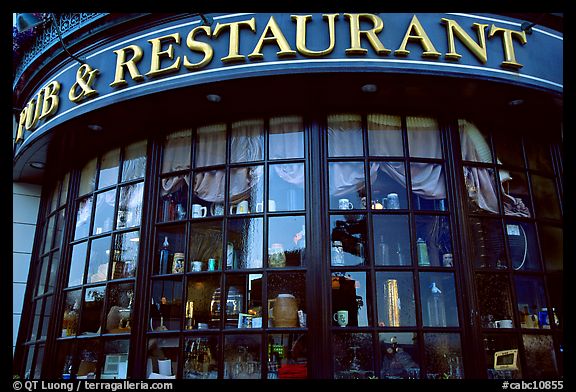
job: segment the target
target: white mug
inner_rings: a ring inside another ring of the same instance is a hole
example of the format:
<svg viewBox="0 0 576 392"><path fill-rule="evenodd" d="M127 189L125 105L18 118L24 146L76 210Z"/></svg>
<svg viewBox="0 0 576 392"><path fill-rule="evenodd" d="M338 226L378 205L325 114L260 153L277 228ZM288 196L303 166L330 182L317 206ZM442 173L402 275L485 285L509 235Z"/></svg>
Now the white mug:
<svg viewBox="0 0 576 392"><path fill-rule="evenodd" d="M348 323L348 311L346 310L341 310L334 313L333 318L339 325L341 327L346 327Z"/></svg>
<svg viewBox="0 0 576 392"><path fill-rule="evenodd" d="M276 210L276 204L275 200L270 199L268 203L268 212L275 212ZM264 203L263 202L259 202L256 206L256 212L263 212L263 207Z"/></svg>
<svg viewBox="0 0 576 392"><path fill-rule="evenodd" d="M353 208L353 204L348 200L350 199L344 199L344 198L338 200L338 206L340 210L354 209Z"/></svg>
<svg viewBox="0 0 576 392"><path fill-rule="evenodd" d="M207 215L207 208L199 204L193 204L192 207L192 217L195 218L206 217Z"/></svg>
<svg viewBox="0 0 576 392"><path fill-rule="evenodd" d="M230 206L230 214L244 214L248 213L248 201L245 200L235 205ZM236 209L234 213L234 208Z"/></svg>
<svg viewBox="0 0 576 392"><path fill-rule="evenodd" d="M496 320L495 322L496 328L513 328L513 321L511 320L505 319L507 320Z"/></svg>

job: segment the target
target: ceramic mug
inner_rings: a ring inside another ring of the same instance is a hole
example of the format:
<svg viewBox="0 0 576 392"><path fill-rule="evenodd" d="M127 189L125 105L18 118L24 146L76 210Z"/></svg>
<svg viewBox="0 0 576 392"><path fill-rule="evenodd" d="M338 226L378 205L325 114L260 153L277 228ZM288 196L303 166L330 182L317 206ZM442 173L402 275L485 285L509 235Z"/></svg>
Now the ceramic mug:
<svg viewBox="0 0 576 392"><path fill-rule="evenodd" d="M207 208L199 204L193 204L192 207L192 217L195 218L206 217L207 215Z"/></svg>
<svg viewBox="0 0 576 392"><path fill-rule="evenodd" d="M341 310L333 314L333 319L338 323L340 327L346 327L348 323L348 311L346 310Z"/></svg>
<svg viewBox="0 0 576 392"><path fill-rule="evenodd" d="M511 320L505 319L507 320L496 320L495 323L496 328L513 328L513 321Z"/></svg>
<svg viewBox="0 0 576 392"><path fill-rule="evenodd" d="M232 205L230 208L230 214L244 214L248 213L248 200L247 202L246 200L241 202L236 205ZM235 208L235 213L234 211Z"/></svg>
<svg viewBox="0 0 576 392"><path fill-rule="evenodd" d="M268 203L268 212L275 212L276 210L276 204L275 200L270 199ZM256 206L256 212L263 212L263 207L264 203L263 202L259 202Z"/></svg>
<svg viewBox="0 0 576 392"><path fill-rule="evenodd" d="M340 210L342 210L353 209L353 204L347 199L343 198L338 200L338 206Z"/></svg>

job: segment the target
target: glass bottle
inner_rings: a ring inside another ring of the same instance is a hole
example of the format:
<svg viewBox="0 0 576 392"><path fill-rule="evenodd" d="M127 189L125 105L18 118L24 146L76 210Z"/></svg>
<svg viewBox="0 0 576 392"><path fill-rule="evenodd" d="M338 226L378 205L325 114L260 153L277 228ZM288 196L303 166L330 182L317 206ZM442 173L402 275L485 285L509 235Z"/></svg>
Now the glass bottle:
<svg viewBox="0 0 576 392"><path fill-rule="evenodd" d="M389 261L390 256L389 251L389 247L387 243L386 243L383 235L380 236L380 241L378 246L379 248L379 256L381 259L383 265L389 265L390 263L390 259Z"/></svg>
<svg viewBox="0 0 576 392"><path fill-rule="evenodd" d="M169 270L169 245L168 238L166 235L162 246L162 247L160 251L160 268L159 273L162 274L167 274Z"/></svg>
<svg viewBox="0 0 576 392"><path fill-rule="evenodd" d="M335 266L343 266L344 264L344 253L342 243L341 241L333 241L332 246L332 265Z"/></svg>
<svg viewBox="0 0 576 392"><path fill-rule="evenodd" d="M430 262L428 254L427 245L425 241L421 238L418 238L417 243L418 264L421 266L430 266Z"/></svg>
<svg viewBox="0 0 576 392"><path fill-rule="evenodd" d="M427 301L427 307L429 326L436 327L446 327L446 320L445 307L443 295L441 290L437 287L436 282L432 282L430 287L431 289Z"/></svg>

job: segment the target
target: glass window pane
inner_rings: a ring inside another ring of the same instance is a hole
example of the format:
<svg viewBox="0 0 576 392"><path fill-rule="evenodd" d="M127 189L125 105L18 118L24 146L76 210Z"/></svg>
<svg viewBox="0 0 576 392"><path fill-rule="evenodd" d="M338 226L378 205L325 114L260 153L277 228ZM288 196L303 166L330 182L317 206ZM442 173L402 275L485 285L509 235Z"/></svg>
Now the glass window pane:
<svg viewBox="0 0 576 392"><path fill-rule="evenodd" d="M547 272L563 271L563 248L564 244L563 239L563 230L561 227L557 227L545 225L539 225L539 230L542 249L542 253L545 263Z"/></svg>
<svg viewBox="0 0 576 392"><path fill-rule="evenodd" d="M368 255L366 250L367 238L367 223L365 215L330 215L330 222L331 244L331 266L354 266L367 264Z"/></svg>
<svg viewBox="0 0 576 392"><path fill-rule="evenodd" d="M367 288L366 272L351 272L336 272L332 273L331 283L332 289L332 327L364 327L369 325L366 290ZM344 315L337 313L340 311L345 311Z"/></svg>
<svg viewBox="0 0 576 392"><path fill-rule="evenodd" d="M218 338L215 336L195 336L185 338L183 379L216 379L218 376L218 364L217 357L219 350Z"/></svg>
<svg viewBox="0 0 576 392"><path fill-rule="evenodd" d="M416 316L413 277L411 272L376 272L376 292L378 308L378 327L395 327L416 326Z"/></svg>
<svg viewBox="0 0 576 392"><path fill-rule="evenodd" d="M231 128L231 163L258 161L264 159L264 121L261 119L253 119L251 120L245 120L232 123Z"/></svg>
<svg viewBox="0 0 576 392"><path fill-rule="evenodd" d="M407 124L409 152L411 157L434 158L442 158L442 150L440 137L439 126L435 119L427 117L416 117L408 116L406 119Z"/></svg>
<svg viewBox="0 0 576 392"><path fill-rule="evenodd" d="M43 298L39 298L41 299L36 300L34 304L34 309L32 314L33 318L33 322L32 327L30 331L30 336L28 340L33 341L39 339L39 329L41 321L42 311L42 307L44 302Z"/></svg>
<svg viewBox="0 0 576 392"><path fill-rule="evenodd" d="M229 214L241 214L261 212L259 206L262 206L264 194L264 166L249 166L249 167L230 168Z"/></svg>
<svg viewBox="0 0 576 392"><path fill-rule="evenodd" d="M26 365L25 369L24 378L27 379L31 379L32 377L32 366L34 357L35 349L36 345L29 345L27 349Z"/></svg>
<svg viewBox="0 0 576 392"><path fill-rule="evenodd" d="M116 200L116 189L98 194L96 197L96 206L94 220L93 234L97 235L106 232L111 231L113 227L114 211Z"/></svg>
<svg viewBox="0 0 576 392"><path fill-rule="evenodd" d="M483 340L488 379L518 379L522 378L521 365L521 360L517 355L518 347L517 336L508 334L484 334ZM514 353L504 354L511 351L516 351L516 361L514 361ZM502 369L502 365L506 365L506 369Z"/></svg>
<svg viewBox="0 0 576 392"><path fill-rule="evenodd" d="M304 158L304 128L302 116L288 116L286 117L276 117L270 119L269 144L269 158L272 159Z"/></svg>
<svg viewBox="0 0 576 392"><path fill-rule="evenodd" d="M68 281L67 287L79 285L83 284L84 278L84 271L86 263L87 242L83 242L73 246L73 251L72 251L70 271Z"/></svg>
<svg viewBox="0 0 576 392"><path fill-rule="evenodd" d="M509 215L525 217L531 217L531 207L527 181L524 173L520 172L508 171L505 169L499 169L499 175L503 188L502 196L504 211L506 215Z"/></svg>
<svg viewBox="0 0 576 392"><path fill-rule="evenodd" d="M57 251L52 254L51 258L50 271L48 280L48 284L47 291L53 293L55 289L58 276L58 268L60 264L60 251Z"/></svg>
<svg viewBox="0 0 576 392"><path fill-rule="evenodd" d="M515 276L514 279L516 292L517 306L521 328L550 329L550 321L546 302L543 282L541 278L535 277Z"/></svg>
<svg viewBox="0 0 576 392"><path fill-rule="evenodd" d="M437 266L452 267L454 262L453 258L449 219L447 216L431 216L417 215L415 219L416 225L416 236L417 258L419 266Z"/></svg>
<svg viewBox="0 0 576 392"><path fill-rule="evenodd" d="M201 167L222 164L226 162L226 124L216 124L197 128L197 132L196 155L196 163L195 167Z"/></svg>
<svg viewBox="0 0 576 392"><path fill-rule="evenodd" d="M561 211L558 203L558 199L556 193L556 188L553 179L544 177L537 175L531 175L532 183L532 189L534 198L534 202L536 209L537 218L561 219Z"/></svg>
<svg viewBox="0 0 576 392"><path fill-rule="evenodd" d="M342 210L355 209L366 209L366 203L365 175L363 162L339 162L335 163L329 163L329 181L330 203L330 209L338 209Z"/></svg>
<svg viewBox="0 0 576 392"><path fill-rule="evenodd" d="M224 202L226 181L226 170L209 170L211 171L196 172L194 175L194 182L192 203L200 206L193 210L193 217L202 217L202 215L211 216L222 216L225 212ZM206 207L206 211L202 211L202 207Z"/></svg>
<svg viewBox="0 0 576 392"><path fill-rule="evenodd" d="M184 329L188 330L209 328L212 329L220 327L220 322L219 309L220 303L216 303L218 300L214 298L214 294L218 290L219 297L220 276L211 274L207 275L198 276L188 279L187 288L187 298L185 308L185 325Z"/></svg>
<svg viewBox="0 0 576 392"><path fill-rule="evenodd" d="M40 339L46 339L51 316L52 308L53 296L47 296L45 302L45 307L43 313L43 318L41 331L40 335Z"/></svg>
<svg viewBox="0 0 576 392"><path fill-rule="evenodd" d="M97 162L97 158L94 158L86 164L82 170L80 181L78 196L82 196L93 191L95 186L96 170Z"/></svg>
<svg viewBox="0 0 576 392"><path fill-rule="evenodd" d="M367 119L368 129L369 146L370 156L404 156L403 146L401 120L401 116L397 116L382 114L370 114Z"/></svg>
<svg viewBox="0 0 576 392"><path fill-rule="evenodd" d="M425 333L424 340L426 364L426 379L464 379L464 371L460 339L460 335L455 333Z"/></svg>
<svg viewBox="0 0 576 392"><path fill-rule="evenodd" d="M57 342L56 354L54 358L55 362L51 364L54 366L54 375L61 375L61 379L66 380L70 379L72 374L76 372L73 367L73 355L76 341L72 340L63 341Z"/></svg>
<svg viewBox="0 0 576 392"><path fill-rule="evenodd" d="M477 294L481 324L482 328L513 328L513 310L510 285L508 275L480 273L476 273L476 282Z"/></svg>
<svg viewBox="0 0 576 392"><path fill-rule="evenodd" d="M119 163L119 156L120 152L119 147L115 149L110 151L103 155L101 159L100 174L99 173L98 189L100 189L118 183Z"/></svg>
<svg viewBox="0 0 576 392"><path fill-rule="evenodd" d="M173 172L188 169L190 169L191 151L191 142L192 130L184 130L182 131L174 132L166 136L164 147L162 165L162 173Z"/></svg>
<svg viewBox="0 0 576 392"><path fill-rule="evenodd" d="M108 294L107 309L105 325L105 333L130 333L131 329L131 317L133 309L134 285L133 283L112 285L108 286Z"/></svg>
<svg viewBox="0 0 576 392"><path fill-rule="evenodd" d="M352 114L336 114L334 115L329 115L327 119L328 133L328 157L351 156L363 156L363 137L361 116Z"/></svg>
<svg viewBox="0 0 576 392"><path fill-rule="evenodd" d="M382 361L380 378L385 379L420 379L420 365L417 334L405 332L394 332L392 333L380 333L379 338Z"/></svg>
<svg viewBox="0 0 576 392"><path fill-rule="evenodd" d="M494 170L490 168L476 167L471 167L465 166L463 169L466 188L468 195L468 204L471 212L478 213L499 213L497 192L499 192L500 187L497 187L494 175Z"/></svg>
<svg viewBox="0 0 576 392"><path fill-rule="evenodd" d="M261 339L260 335L225 335L224 348L224 379L261 379Z"/></svg>
<svg viewBox="0 0 576 392"><path fill-rule="evenodd" d="M76 218L75 230L74 239L77 239L85 237L88 235L91 222L93 196L89 197L79 201L79 205L77 213Z"/></svg>
<svg viewBox="0 0 576 392"><path fill-rule="evenodd" d="M77 334L79 322L79 317L81 297L81 290L75 290L73 291L69 291L66 293L66 297L64 305L64 311L62 325L62 330L61 337L71 336L75 336Z"/></svg>
<svg viewBox="0 0 576 392"><path fill-rule="evenodd" d="M555 328L563 328L564 302L565 291L563 290L564 286L564 282L562 274L553 274L548 277L547 282L548 289L550 297L550 304L552 307L548 315L550 322L554 322ZM554 316L550 315L554 313Z"/></svg>
<svg viewBox="0 0 576 392"><path fill-rule="evenodd" d="M429 272L422 272L420 275L420 290L422 306L422 320L424 326L435 327L450 327L459 325L455 287L453 274L449 273Z"/></svg>
<svg viewBox="0 0 576 392"><path fill-rule="evenodd" d="M87 276L87 283L94 283L107 280L110 254L111 240L110 235L105 237L99 238L91 241L89 264Z"/></svg>
<svg viewBox="0 0 576 392"><path fill-rule="evenodd" d="M138 264L138 256L140 236L138 231L118 234L114 237L114 250L112 264L111 279L117 279L135 277Z"/></svg>
<svg viewBox="0 0 576 392"><path fill-rule="evenodd" d="M33 378L35 379L39 379L41 377L42 365L44 354L44 347L46 347L42 344L43 345L38 345L36 356L34 374Z"/></svg>
<svg viewBox="0 0 576 392"><path fill-rule="evenodd" d="M188 192L190 179L188 174L160 179L161 180L159 214L159 221L167 221L182 220L186 219L188 198Z"/></svg>
<svg viewBox="0 0 576 392"><path fill-rule="evenodd" d="M49 198L50 202L48 206L47 211L49 213L55 210L59 203L58 203L60 192L61 183L62 182L58 181L53 186L51 190L51 194Z"/></svg>
<svg viewBox="0 0 576 392"><path fill-rule="evenodd" d="M120 195L118 212L116 226L117 229L136 226L140 225L142 213L144 184L143 182L120 188Z"/></svg>
<svg viewBox="0 0 576 392"><path fill-rule="evenodd" d="M374 249L375 265L411 265L410 236L409 224L407 215L375 215L373 217Z"/></svg>
<svg viewBox="0 0 576 392"><path fill-rule="evenodd" d="M410 163L411 174L412 198L413 208L419 210L436 210L445 211L447 207L444 170L442 165L438 164L422 163Z"/></svg>
<svg viewBox="0 0 576 392"><path fill-rule="evenodd" d="M370 162L370 176L372 197L371 202L371 208L375 210L388 209L407 209L406 181L405 178L406 175L404 162Z"/></svg>
<svg viewBox="0 0 576 392"><path fill-rule="evenodd" d="M45 293L46 291L46 280L48 271L49 263L49 256L46 256L41 259L40 275L38 277L38 282L37 280L35 295L41 295Z"/></svg>
<svg viewBox="0 0 576 392"><path fill-rule="evenodd" d="M143 140L129 145L124 150L124 156L122 172L122 182L144 177L146 168L146 162L147 158L146 155L147 141Z"/></svg>
<svg viewBox="0 0 576 392"><path fill-rule="evenodd" d="M303 163L293 163L291 164L278 164L269 166L269 199L268 206L266 206L267 212L304 210L305 206L305 167Z"/></svg>
<svg viewBox="0 0 576 392"><path fill-rule="evenodd" d="M182 310L182 282L179 280L158 280L153 282L152 287L152 300L150 311L151 317L149 329L154 331L171 330L179 330Z"/></svg>
<svg viewBox="0 0 576 392"><path fill-rule="evenodd" d="M100 351L100 345L98 340L83 340L78 343L78 362L79 360L78 368L76 376L77 379L93 379L98 371L98 355Z"/></svg>
<svg viewBox="0 0 576 392"><path fill-rule="evenodd" d="M69 187L69 181L70 173L66 173L63 180L62 181L62 187L59 205L60 206L64 205L67 201L67 195Z"/></svg>
<svg viewBox="0 0 576 392"><path fill-rule="evenodd" d="M104 342L104 361L100 376L101 379L127 379L127 373L129 349L129 340L110 340Z"/></svg>
<svg viewBox="0 0 576 392"><path fill-rule="evenodd" d="M306 334L297 334L293 333L287 334L283 333L281 334L272 334L268 335L268 379L306 379L308 376L308 346Z"/></svg>
<svg viewBox="0 0 576 392"><path fill-rule="evenodd" d="M57 215L52 215L54 216L51 216L46 224L45 231L45 239L42 253L44 253L52 249L52 244L54 235L56 219Z"/></svg>
<svg viewBox="0 0 576 392"><path fill-rule="evenodd" d="M508 219L505 221L508 244L508 249L512 266L514 270L540 270L540 259L539 255L535 229L533 224L524 222Z"/></svg>
<svg viewBox="0 0 576 392"><path fill-rule="evenodd" d="M101 330L101 320L105 294L105 286L99 286L86 289L84 297L84 301L81 318L80 329L80 334L86 335L87 334L99 334Z"/></svg>
<svg viewBox="0 0 576 392"><path fill-rule="evenodd" d="M242 269L263 268L263 218L245 218L243 219L230 219L228 222L228 229L227 238L228 238L226 263L226 269Z"/></svg>
<svg viewBox="0 0 576 392"><path fill-rule="evenodd" d="M462 160L467 161L487 163L493 163L491 148L490 150L490 139L488 134L483 130L478 129L476 125L466 120L460 119L458 120L460 139L460 144L462 155Z"/></svg>
<svg viewBox="0 0 576 392"><path fill-rule="evenodd" d="M502 269L507 268L506 258L502 228L500 220L480 218L469 218L470 225L468 237L472 243L472 256L475 268L495 268Z"/></svg>
<svg viewBox="0 0 576 392"><path fill-rule="evenodd" d="M157 260L154 264L154 274L162 274L183 273L185 265L183 260L182 263L174 263L174 257L178 256L180 259L185 259L186 251L185 242L186 238L184 233L185 227L181 225L170 227L164 227L157 235L156 245L157 253Z"/></svg>
<svg viewBox="0 0 576 392"><path fill-rule="evenodd" d="M554 348L552 336L546 335L522 335L523 340L526 368L524 372L524 377L530 379L536 379L540 380L545 379L556 379L558 376L557 361Z"/></svg>
<svg viewBox="0 0 576 392"><path fill-rule="evenodd" d="M253 316L257 317L259 311L261 318L262 300L262 274L251 274L249 275L229 275L226 283L225 320L225 328L256 328ZM213 307L212 311L214 319L218 319L220 314L218 305L215 305L221 300L219 288L213 293Z"/></svg>
<svg viewBox="0 0 576 392"><path fill-rule="evenodd" d="M190 229L190 256L189 260L188 271L203 271L207 270L211 271L220 269L222 265L223 243L222 221L211 221L207 222L195 223Z"/></svg>
<svg viewBox="0 0 576 392"><path fill-rule="evenodd" d="M181 349L180 346L179 338L175 337L156 337L148 339L148 356L146 368L147 379L175 379L176 377L178 366L178 355Z"/></svg>
<svg viewBox="0 0 576 392"><path fill-rule="evenodd" d="M53 247L58 249L61 245L62 240L63 236L63 232L65 223L65 209L61 209L57 214L57 220L55 228L54 241Z"/></svg>
<svg viewBox="0 0 576 392"><path fill-rule="evenodd" d="M374 353L372 341L372 335L367 333L338 333L333 335L334 365L334 379L366 379L374 377Z"/></svg>
<svg viewBox="0 0 576 392"><path fill-rule="evenodd" d="M530 169L542 171L549 174L553 172L552 162L550 152L550 145L545 141L541 139L525 139L525 146L528 162Z"/></svg>
<svg viewBox="0 0 576 392"><path fill-rule="evenodd" d="M288 216L286 217L273 217L269 218L268 245L268 266L272 268L282 268L288 266L297 266L304 265L306 244L305 231L305 216Z"/></svg>
<svg viewBox="0 0 576 392"><path fill-rule="evenodd" d="M284 328L289 327L306 327L307 312L306 305L306 279L304 273L276 273L268 275L268 308L267 312L269 317L268 322L268 327L280 327ZM255 315L252 319L252 327L261 323L257 318L262 316Z"/></svg>
<svg viewBox="0 0 576 392"><path fill-rule="evenodd" d="M513 133L508 129L504 130L496 130L493 134L493 138L495 146L497 158L505 165L509 165L519 167L524 167L524 161L522 151L521 135Z"/></svg>

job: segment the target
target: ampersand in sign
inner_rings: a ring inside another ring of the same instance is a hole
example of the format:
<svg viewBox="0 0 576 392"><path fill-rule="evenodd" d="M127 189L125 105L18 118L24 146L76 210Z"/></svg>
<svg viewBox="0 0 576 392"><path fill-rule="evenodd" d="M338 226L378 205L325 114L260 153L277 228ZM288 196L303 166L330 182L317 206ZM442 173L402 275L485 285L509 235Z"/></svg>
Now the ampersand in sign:
<svg viewBox="0 0 576 392"><path fill-rule="evenodd" d="M95 78L99 73L98 69L93 69L87 64L83 64L78 70L76 76L76 82L72 86L69 92L69 100L75 103L79 102L88 97L98 94L96 90L92 88ZM78 94L76 93L78 88L81 88Z"/></svg>

